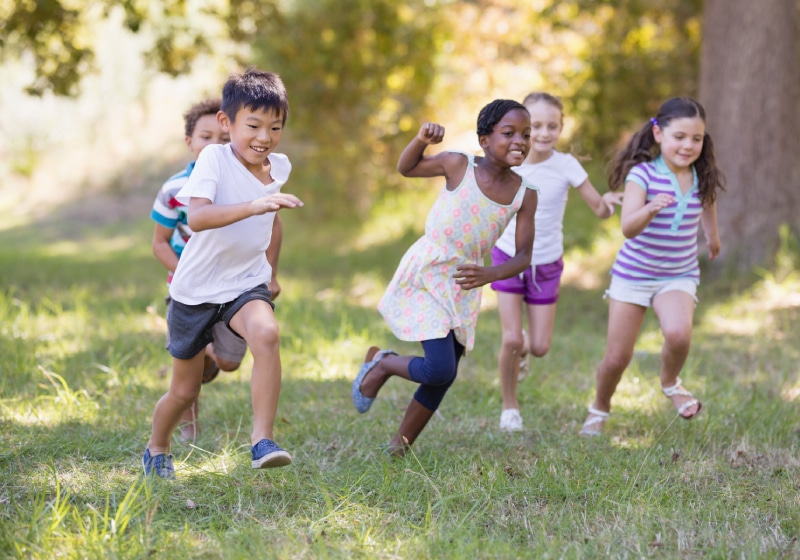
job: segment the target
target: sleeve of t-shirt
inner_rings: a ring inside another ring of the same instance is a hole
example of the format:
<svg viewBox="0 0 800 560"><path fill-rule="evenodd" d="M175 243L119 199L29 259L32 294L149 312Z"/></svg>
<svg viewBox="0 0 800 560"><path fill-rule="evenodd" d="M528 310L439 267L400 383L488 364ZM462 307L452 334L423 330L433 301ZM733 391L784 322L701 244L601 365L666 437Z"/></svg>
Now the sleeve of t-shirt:
<svg viewBox="0 0 800 560"><path fill-rule="evenodd" d="M170 199L166 188L169 182L160 188L154 203L150 215L152 220L165 227L173 230L177 225L179 216L177 211L170 204Z"/></svg>
<svg viewBox="0 0 800 560"><path fill-rule="evenodd" d="M577 159L572 154L567 154L564 163L564 174L569 184L574 188L578 187L584 183L588 178L588 174Z"/></svg>
<svg viewBox="0 0 800 560"><path fill-rule="evenodd" d="M639 185L647 192L647 179L645 171L642 164L637 164L630 170L625 179L625 183L629 182L633 182Z"/></svg>
<svg viewBox="0 0 800 560"><path fill-rule="evenodd" d="M222 172L221 154L219 148L227 148L227 145L212 145L203 149L199 156L189 179L177 194L176 199L183 204L188 205L191 198L205 198L214 202L217 188Z"/></svg>

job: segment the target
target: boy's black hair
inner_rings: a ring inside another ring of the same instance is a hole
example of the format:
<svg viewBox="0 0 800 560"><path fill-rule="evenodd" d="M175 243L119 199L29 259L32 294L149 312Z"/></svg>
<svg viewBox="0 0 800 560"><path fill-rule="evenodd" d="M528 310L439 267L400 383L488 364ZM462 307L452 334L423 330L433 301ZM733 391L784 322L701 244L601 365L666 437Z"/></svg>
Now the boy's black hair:
<svg viewBox="0 0 800 560"><path fill-rule="evenodd" d="M673 119L699 117L705 124L706 120L705 110L699 102L689 97L675 97L664 102L655 117L647 121L633 136L623 150L617 153L609 167L609 187L613 192L624 186L624 181L630 169L639 163L656 159L661 153L653 133L653 126L659 126L663 131ZM710 136L706 131L701 152L694 164L698 179L698 193L704 207L710 206L716 198L717 190L725 190L726 181L722 172L717 166L713 142Z"/></svg>
<svg viewBox="0 0 800 560"><path fill-rule="evenodd" d="M213 98L202 101L192 105L184 115L185 127L185 136L190 137L193 135L198 119L206 115L215 115L220 111L221 101L219 98Z"/></svg>
<svg viewBox="0 0 800 560"><path fill-rule="evenodd" d="M514 100L504 99L496 99L482 108L478 116L477 123L477 132L478 136L490 135L495 125L511 110L520 109L528 113L527 107Z"/></svg>
<svg viewBox="0 0 800 560"><path fill-rule="evenodd" d="M288 96L281 78L275 73L260 71L253 67L249 67L243 74L235 74L229 77L223 87L221 108L232 124L238 111L243 108L254 110L273 111L282 116L284 125L289 113Z"/></svg>

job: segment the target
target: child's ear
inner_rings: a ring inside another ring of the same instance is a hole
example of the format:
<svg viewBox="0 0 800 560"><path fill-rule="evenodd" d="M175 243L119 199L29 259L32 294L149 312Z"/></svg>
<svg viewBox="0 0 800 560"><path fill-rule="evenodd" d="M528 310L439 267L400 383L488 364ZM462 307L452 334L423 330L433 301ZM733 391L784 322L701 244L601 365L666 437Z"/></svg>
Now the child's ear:
<svg viewBox="0 0 800 560"><path fill-rule="evenodd" d="M189 151L193 152L194 151L192 145L192 137L190 136L185 136L185 142L189 150Z"/></svg>
<svg viewBox="0 0 800 560"><path fill-rule="evenodd" d="M488 145L487 135L480 135L479 138L479 144L484 150Z"/></svg>
<svg viewBox="0 0 800 560"><path fill-rule="evenodd" d="M219 111L216 116L219 124L224 132L230 132L230 121L227 115L223 111Z"/></svg>
<svg viewBox="0 0 800 560"><path fill-rule="evenodd" d="M661 126L655 125L653 125L652 129L652 133L654 138L656 142L660 144L662 140L663 136L663 132L660 127Z"/></svg>

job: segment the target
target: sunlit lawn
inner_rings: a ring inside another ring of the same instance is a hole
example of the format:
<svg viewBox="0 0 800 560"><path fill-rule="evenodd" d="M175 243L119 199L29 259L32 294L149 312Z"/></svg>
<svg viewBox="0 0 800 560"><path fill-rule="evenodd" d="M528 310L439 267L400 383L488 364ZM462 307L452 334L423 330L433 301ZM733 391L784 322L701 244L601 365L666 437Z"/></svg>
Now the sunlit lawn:
<svg viewBox="0 0 800 560"><path fill-rule="evenodd" d="M613 221L604 228L571 227L568 269L551 354L532 363L532 373L519 384L525 432L508 436L497 429L501 402L496 370L499 324L488 289L475 348L437 416L405 460L388 461L381 452L413 392L409 383L391 379L368 415L358 416L350 402L350 383L370 343L416 354L419 347L394 340L374 307L399 258L424 220L418 210L394 229L387 226L392 215L414 213L415 204L398 200L378 209L362 232L305 224L300 213L287 216L277 315L281 324L284 382L275 437L295 456L290 468L255 472L249 467L249 356L240 371L222 375L202 390L201 435L193 447L175 441L176 482L143 484L139 459L149 434L151 409L169 384L169 357L163 347L163 275L149 249L151 225L144 219L124 223L103 221L75 232L70 222L50 215L47 229L33 223L0 234L0 556L27 558L327 558L385 558L798 557L800 528L800 277L767 275L755 283L703 283L692 351L683 377L704 403L703 413L690 423L679 419L658 387L660 335L649 316L634 361L621 383L606 436L586 441L576 435L593 391L592 372L605 347L606 306L600 296L617 242ZM586 214L572 209L573 224L586 222ZM147 216L149 200L142 197L140 216Z"/></svg>

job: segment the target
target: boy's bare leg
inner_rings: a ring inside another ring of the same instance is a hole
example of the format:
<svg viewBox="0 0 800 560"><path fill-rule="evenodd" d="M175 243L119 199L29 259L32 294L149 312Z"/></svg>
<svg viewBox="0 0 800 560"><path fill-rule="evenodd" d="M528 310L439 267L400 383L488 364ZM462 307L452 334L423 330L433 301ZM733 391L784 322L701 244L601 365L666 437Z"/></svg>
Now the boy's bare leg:
<svg viewBox="0 0 800 560"><path fill-rule="evenodd" d="M165 395L157 403L153 413L153 420L151 436L147 446L153 456L169 451L172 434L179 423L182 415L196 400L200 390L204 355L202 351L194 357L188 360L173 358L173 373L169 389Z"/></svg>
<svg viewBox="0 0 800 560"><path fill-rule="evenodd" d="M200 431L198 422L199 402L199 396L184 413L181 417L179 424L181 428L181 438L186 441L191 441L195 440Z"/></svg>
<svg viewBox="0 0 800 560"><path fill-rule="evenodd" d="M253 357L253 367L251 377L251 398L253 410L253 430L251 436L252 446L264 438L274 440L273 432L279 399L282 373L281 369L279 328L271 306L263 300L252 300L245 304L230 321L231 328L246 340Z"/></svg>

